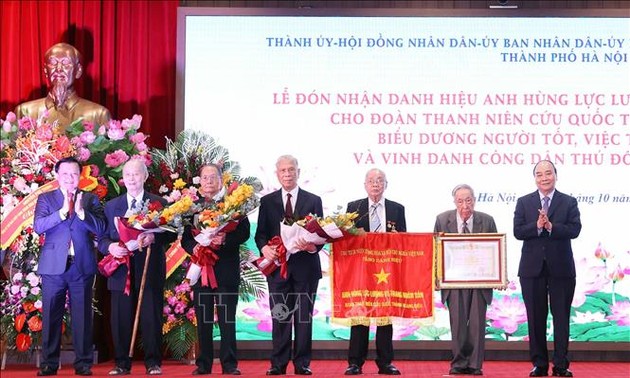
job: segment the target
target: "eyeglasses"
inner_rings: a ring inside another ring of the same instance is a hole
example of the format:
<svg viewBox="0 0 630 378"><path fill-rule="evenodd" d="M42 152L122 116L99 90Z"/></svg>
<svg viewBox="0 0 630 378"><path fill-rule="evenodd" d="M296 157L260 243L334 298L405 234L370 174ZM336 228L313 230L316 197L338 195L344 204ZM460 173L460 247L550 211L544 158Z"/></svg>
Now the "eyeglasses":
<svg viewBox="0 0 630 378"><path fill-rule="evenodd" d="M200 177L200 178L205 181L212 181L214 182L219 180L219 176L215 175L204 175Z"/></svg>
<svg viewBox="0 0 630 378"><path fill-rule="evenodd" d="M470 197L469 198L463 199L459 199L454 202L458 205L462 205L465 204L470 205L474 203L474 199Z"/></svg>
<svg viewBox="0 0 630 378"><path fill-rule="evenodd" d="M386 180L385 180L381 178L377 179L372 179L366 180L366 183L372 185L376 184L377 185L382 185L386 183Z"/></svg>

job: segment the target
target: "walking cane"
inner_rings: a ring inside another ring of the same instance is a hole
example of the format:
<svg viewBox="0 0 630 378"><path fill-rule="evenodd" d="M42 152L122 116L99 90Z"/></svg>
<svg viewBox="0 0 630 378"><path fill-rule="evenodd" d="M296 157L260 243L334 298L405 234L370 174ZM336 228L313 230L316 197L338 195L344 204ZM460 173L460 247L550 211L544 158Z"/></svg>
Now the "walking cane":
<svg viewBox="0 0 630 378"><path fill-rule="evenodd" d="M139 292L136 310L133 328L131 342L129 352L129 357L132 358L134 353L135 340L136 338L139 320L140 311L143 298L144 286L145 288L147 270L149 263L149 259L151 252L151 245L149 244L146 254Z"/></svg>

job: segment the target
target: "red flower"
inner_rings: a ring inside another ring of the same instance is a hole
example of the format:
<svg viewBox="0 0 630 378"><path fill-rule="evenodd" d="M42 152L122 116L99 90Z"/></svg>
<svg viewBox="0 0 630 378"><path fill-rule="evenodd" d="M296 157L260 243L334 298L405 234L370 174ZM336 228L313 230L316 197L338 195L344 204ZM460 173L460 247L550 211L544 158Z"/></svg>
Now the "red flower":
<svg viewBox="0 0 630 378"><path fill-rule="evenodd" d="M28 328L33 332L37 332L42 330L42 322L39 316L32 316L28 321Z"/></svg>
<svg viewBox="0 0 630 378"><path fill-rule="evenodd" d="M72 146L70 140L65 136L60 136L55 142L55 149L63 153L69 152L70 151Z"/></svg>
<svg viewBox="0 0 630 378"><path fill-rule="evenodd" d="M14 326L17 332L21 332L26 320L26 315L25 313L21 313L15 317Z"/></svg>
<svg viewBox="0 0 630 378"><path fill-rule="evenodd" d="M31 301L24 301L22 305L23 308L26 313L30 313L36 310L36 309L33 302Z"/></svg>
<svg viewBox="0 0 630 378"><path fill-rule="evenodd" d="M27 351L30 347L32 342L31 337L27 334L23 333L19 333L16 337L16 347L18 351L23 352Z"/></svg>
<svg viewBox="0 0 630 378"><path fill-rule="evenodd" d="M108 191L107 187L103 185L99 185L94 189L94 193L102 200L107 195Z"/></svg>
<svg viewBox="0 0 630 378"><path fill-rule="evenodd" d="M162 209L163 208L162 204L158 201L154 201L149 203L148 208L149 211L158 211Z"/></svg>
<svg viewBox="0 0 630 378"><path fill-rule="evenodd" d="M227 190L227 193L228 195L232 193L238 188L239 184L237 181L233 181L229 186Z"/></svg>

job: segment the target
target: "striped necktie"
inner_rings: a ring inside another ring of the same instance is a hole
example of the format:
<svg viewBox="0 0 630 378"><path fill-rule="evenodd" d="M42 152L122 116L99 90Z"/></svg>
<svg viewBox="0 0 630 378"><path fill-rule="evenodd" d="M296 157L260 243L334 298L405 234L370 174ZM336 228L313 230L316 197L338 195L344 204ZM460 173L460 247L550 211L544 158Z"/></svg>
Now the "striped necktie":
<svg viewBox="0 0 630 378"><path fill-rule="evenodd" d="M462 227L462 233L466 234L469 233L470 233L470 231L467 225L467 223L468 222L464 221Z"/></svg>
<svg viewBox="0 0 630 378"><path fill-rule="evenodd" d="M381 222L380 218L378 214L378 208L380 204L381 203L375 203L371 205L370 224L370 231L373 232L380 232L381 226Z"/></svg>

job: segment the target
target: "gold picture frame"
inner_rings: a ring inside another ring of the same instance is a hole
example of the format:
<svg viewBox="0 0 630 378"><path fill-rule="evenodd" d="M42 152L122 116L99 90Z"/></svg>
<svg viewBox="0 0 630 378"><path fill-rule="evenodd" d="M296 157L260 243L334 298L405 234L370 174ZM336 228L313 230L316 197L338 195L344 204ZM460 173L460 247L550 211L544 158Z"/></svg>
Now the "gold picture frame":
<svg viewBox="0 0 630 378"><path fill-rule="evenodd" d="M441 289L474 288L493 288L502 289L507 287L506 234L490 233L462 234L446 234L442 233L437 236L436 251L436 285Z"/></svg>

